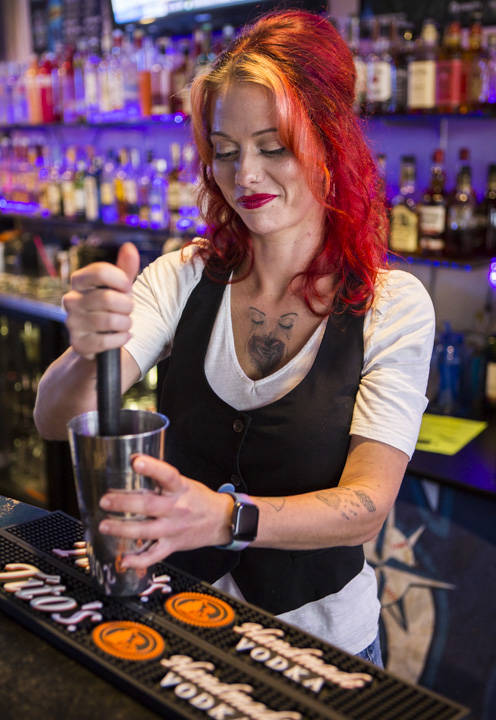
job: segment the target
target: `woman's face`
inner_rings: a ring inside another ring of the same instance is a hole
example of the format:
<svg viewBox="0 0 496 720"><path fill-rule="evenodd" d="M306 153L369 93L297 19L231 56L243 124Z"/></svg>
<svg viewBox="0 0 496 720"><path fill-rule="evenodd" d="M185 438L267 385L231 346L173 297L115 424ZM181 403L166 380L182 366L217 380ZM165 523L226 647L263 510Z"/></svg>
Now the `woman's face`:
<svg viewBox="0 0 496 720"><path fill-rule="evenodd" d="M283 146L277 133L277 118L272 93L261 85L240 82L234 84L216 97L213 108L211 140L213 147L213 175L228 204L238 213L254 238L267 238L288 237L288 233L301 241L306 237L319 237L323 222L323 209L312 194L305 180L301 166L291 151Z"/></svg>

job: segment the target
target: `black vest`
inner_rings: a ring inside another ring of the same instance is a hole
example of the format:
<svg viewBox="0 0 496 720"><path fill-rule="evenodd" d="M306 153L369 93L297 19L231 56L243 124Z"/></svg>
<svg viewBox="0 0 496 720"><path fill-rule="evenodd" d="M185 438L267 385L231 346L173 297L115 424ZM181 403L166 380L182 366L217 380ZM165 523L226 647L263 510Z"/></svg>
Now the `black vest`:
<svg viewBox="0 0 496 720"><path fill-rule="evenodd" d="M350 425L363 362L363 318L346 313L330 317L314 364L304 379L282 398L267 406L246 412L238 411L220 399L209 386L204 371L206 351L225 285L211 281L205 274L190 296L179 321L162 390L160 411L171 419L166 438L166 459L184 474L204 483L215 491L225 482L233 483L237 491L256 496L285 496L334 487L338 484L348 452ZM364 559L363 548L356 546L304 551L291 551L256 548L235 552L210 547L171 555L168 562L210 583L230 571L246 600L274 614L280 614L338 591L362 570Z"/></svg>

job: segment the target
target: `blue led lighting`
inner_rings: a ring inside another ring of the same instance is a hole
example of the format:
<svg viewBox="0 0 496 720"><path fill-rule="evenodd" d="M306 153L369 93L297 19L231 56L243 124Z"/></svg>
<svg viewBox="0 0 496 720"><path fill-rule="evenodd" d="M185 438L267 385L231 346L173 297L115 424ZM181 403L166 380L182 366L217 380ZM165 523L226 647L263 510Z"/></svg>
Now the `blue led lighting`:
<svg viewBox="0 0 496 720"><path fill-rule="evenodd" d="M492 258L490 262L488 277L489 283L491 287L496 289L496 258Z"/></svg>

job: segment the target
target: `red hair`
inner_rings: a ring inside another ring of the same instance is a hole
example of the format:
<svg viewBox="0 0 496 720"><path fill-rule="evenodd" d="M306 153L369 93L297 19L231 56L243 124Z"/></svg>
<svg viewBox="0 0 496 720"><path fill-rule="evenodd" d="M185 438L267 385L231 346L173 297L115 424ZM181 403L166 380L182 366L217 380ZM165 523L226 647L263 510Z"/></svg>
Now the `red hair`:
<svg viewBox="0 0 496 720"><path fill-rule="evenodd" d="M199 249L211 275L235 269L248 257L252 266L252 246L248 230L241 219L225 200L212 174L212 146L209 138L213 102L217 93L233 82L252 82L268 88L274 95L281 142L294 154L314 195L325 208L325 226L322 246L303 273L299 274L298 292L312 311L316 300L326 303L328 313L339 308L349 307L354 312L363 313L372 301L377 270L385 265L387 220L376 167L353 109L355 70L351 52L335 28L324 18L306 11L292 10L269 13L247 28L216 61L211 71L196 78L192 86L192 120L194 137L199 151L201 173L200 206L209 229L209 242ZM335 293L332 299L322 297L315 286L319 277L331 275L335 278Z"/></svg>

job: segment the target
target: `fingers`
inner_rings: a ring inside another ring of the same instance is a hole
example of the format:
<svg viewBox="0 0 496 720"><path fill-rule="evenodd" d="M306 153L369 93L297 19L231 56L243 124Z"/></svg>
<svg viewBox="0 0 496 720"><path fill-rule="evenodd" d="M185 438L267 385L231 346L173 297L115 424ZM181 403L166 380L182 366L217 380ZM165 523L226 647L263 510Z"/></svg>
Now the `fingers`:
<svg viewBox="0 0 496 720"><path fill-rule="evenodd" d="M157 482L161 489L162 493L177 493L184 489L184 482L180 473L175 467L166 462L147 455L136 455L132 461L132 466L135 472L151 478Z"/></svg>
<svg viewBox="0 0 496 720"><path fill-rule="evenodd" d="M77 354L87 359L93 359L96 354L108 350L121 347L130 339L131 317L133 302L130 294L135 276L139 269L139 254L135 246L126 242L120 249L116 266L105 262L93 263L75 272L71 278L72 289L63 296L63 305L67 312L66 324L69 331L71 345Z"/></svg>
<svg viewBox="0 0 496 720"><path fill-rule="evenodd" d="M124 271L129 281L133 283L140 269L140 257L137 248L132 243L128 242L122 245L119 250L116 264L118 268Z"/></svg>

